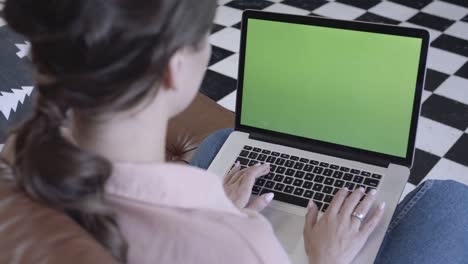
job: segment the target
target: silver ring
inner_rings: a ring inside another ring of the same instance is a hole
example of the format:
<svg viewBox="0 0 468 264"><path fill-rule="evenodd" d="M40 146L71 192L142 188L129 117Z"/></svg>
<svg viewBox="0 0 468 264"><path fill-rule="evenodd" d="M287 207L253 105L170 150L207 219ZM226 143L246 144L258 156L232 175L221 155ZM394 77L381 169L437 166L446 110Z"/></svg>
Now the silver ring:
<svg viewBox="0 0 468 264"><path fill-rule="evenodd" d="M353 211L352 216L355 217L361 222L364 220L365 216L364 214L356 213L358 212L354 212Z"/></svg>

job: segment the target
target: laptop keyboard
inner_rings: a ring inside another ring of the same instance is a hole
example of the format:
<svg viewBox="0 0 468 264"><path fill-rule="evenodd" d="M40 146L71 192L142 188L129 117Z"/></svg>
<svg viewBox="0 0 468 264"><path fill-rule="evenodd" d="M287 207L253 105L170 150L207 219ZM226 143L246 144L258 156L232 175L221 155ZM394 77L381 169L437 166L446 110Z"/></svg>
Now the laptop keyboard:
<svg viewBox="0 0 468 264"><path fill-rule="evenodd" d="M351 168L290 155L250 146L246 145L236 160L240 162L242 169L252 166L260 162L265 162L270 163L270 173L257 179L253 189L252 194L259 195L270 192L275 194L274 199L280 201L304 207L306 208L311 198L316 204L320 211L325 212L332 200L334 196L341 188L346 187L351 191L361 187L366 188L366 193L373 189L377 189L382 178L382 175L367 171L363 171Z"/></svg>

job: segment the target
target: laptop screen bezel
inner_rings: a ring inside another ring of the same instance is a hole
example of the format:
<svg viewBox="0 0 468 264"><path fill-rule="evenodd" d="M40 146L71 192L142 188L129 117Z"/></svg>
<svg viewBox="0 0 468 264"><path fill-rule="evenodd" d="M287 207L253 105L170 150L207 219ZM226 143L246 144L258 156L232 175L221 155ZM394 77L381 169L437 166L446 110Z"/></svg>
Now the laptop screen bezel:
<svg viewBox="0 0 468 264"><path fill-rule="evenodd" d="M424 84L429 37L428 31L422 29L410 28L364 22L349 21L318 17L283 14L252 10L245 10L242 15L241 38L239 57L235 126L235 130L248 133L263 134L293 142L295 146L299 145L308 146L306 149L314 149L314 145L318 149L333 149L333 153L346 153L348 158L351 154L355 160L361 160L366 162L375 160L375 163L382 163L386 164L391 163L403 165L407 167L411 167L414 159L414 154L415 140L418 120L420 112L421 96ZM322 141L254 127L241 124L242 108L242 97L244 78L246 39L248 27L248 19L257 19L298 24L320 26L334 28L386 34L418 38L422 40L418 73L414 99L406 157L400 157L357 148Z"/></svg>

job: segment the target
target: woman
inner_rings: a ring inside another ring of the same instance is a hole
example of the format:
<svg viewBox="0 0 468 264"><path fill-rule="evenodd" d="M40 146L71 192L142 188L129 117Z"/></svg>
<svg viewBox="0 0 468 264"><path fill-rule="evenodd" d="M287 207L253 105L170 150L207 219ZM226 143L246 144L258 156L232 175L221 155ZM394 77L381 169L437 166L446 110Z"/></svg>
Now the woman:
<svg viewBox="0 0 468 264"><path fill-rule="evenodd" d="M11 166L15 182L31 197L67 214L90 233L122 263L289 263L287 255L274 235L270 224L257 212L266 206L273 197L268 193L249 203L249 194L255 179L268 173L269 164L258 165L241 171L236 167L221 182L217 176L195 167L164 163L167 121L188 106L198 90L210 55L210 47L207 40L216 7L215 0L65 0L59 1L7 0L4 11L7 22L13 29L27 37L31 43L38 95L35 114L16 131L15 156ZM460 185L428 182L411 194L397 213L379 259L380 263L400 261L406 263L422 260L428 263L440 256L454 260L468 257L459 247L467 247L466 217L453 218L451 226L439 230L431 229L444 219L413 223L422 213L411 214L422 203L420 210L432 212L431 201L435 199L468 199L466 188ZM376 195L368 195L361 204L362 190L356 190L350 196L345 188L338 193L324 216L317 222L317 209L313 203L309 206L304 229L305 247L311 263L351 263L381 218L384 206L369 214L369 220L363 224L350 214L355 210L367 215ZM229 132L222 131L206 139L192 163L206 168ZM406 240L413 232L424 232L424 246L418 251L431 250L431 259L414 255L411 247L397 254ZM68 138L61 133L60 127L69 117L71 121L72 136ZM468 212L458 201L448 205L457 213L467 216ZM436 243L435 237L449 235L443 247ZM452 217L445 204L439 208ZM398 230L409 227L409 231L399 234ZM444 188L450 189L450 195L443 195Z"/></svg>

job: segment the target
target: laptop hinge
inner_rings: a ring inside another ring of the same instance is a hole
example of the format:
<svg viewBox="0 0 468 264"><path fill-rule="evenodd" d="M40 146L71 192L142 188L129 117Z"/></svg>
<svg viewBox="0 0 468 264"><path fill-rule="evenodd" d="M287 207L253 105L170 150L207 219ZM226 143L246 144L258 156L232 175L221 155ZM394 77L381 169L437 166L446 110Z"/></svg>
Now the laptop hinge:
<svg viewBox="0 0 468 264"><path fill-rule="evenodd" d="M250 133L248 138L270 143L283 145L303 150L341 158L360 162L377 166L387 168L390 164L390 162L364 155L359 155L348 153L343 151L326 148L322 146L313 145L284 139L277 137L262 134Z"/></svg>

